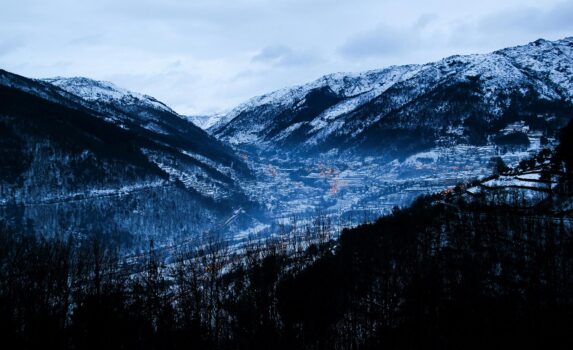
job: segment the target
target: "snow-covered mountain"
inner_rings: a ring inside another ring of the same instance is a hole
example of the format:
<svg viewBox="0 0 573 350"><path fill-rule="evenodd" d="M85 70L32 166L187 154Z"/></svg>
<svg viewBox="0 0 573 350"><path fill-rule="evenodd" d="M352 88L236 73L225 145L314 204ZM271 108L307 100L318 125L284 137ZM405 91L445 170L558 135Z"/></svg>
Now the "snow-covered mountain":
<svg viewBox="0 0 573 350"><path fill-rule="evenodd" d="M520 119L537 118L527 122L543 129L555 129L554 125L560 125L571 116L573 92L573 37L556 41L538 40L527 45L505 49L486 54L449 57L429 64L400 66L354 74L336 74L328 75L308 84L281 90L252 99L234 109L218 123L209 129L212 134L231 144L269 150L288 150L296 153L358 150L373 154L388 153L394 156L401 153L405 155L434 146L445 138L452 143L482 144L503 125Z"/></svg>
<svg viewBox="0 0 573 350"><path fill-rule="evenodd" d="M109 82L95 80L82 77L64 78L59 77L39 80L49 83L72 95L79 97L86 106L109 116L111 120L126 128L125 123L134 123L150 131L165 134L170 134L176 131L176 127L194 128L187 121L185 117L179 115L163 103L152 97L123 89Z"/></svg>
<svg viewBox="0 0 573 350"><path fill-rule="evenodd" d="M573 117L573 37L556 41L538 40L527 45L504 49L487 54L449 57L429 64L399 66L359 73L328 75L310 83L273 92L250 100L234 109L208 130L211 134L232 145L247 161L256 173L257 184L246 189L254 194L263 193L268 211L279 218L312 216L317 210L330 214L342 226L351 225L390 211L395 206L407 205L420 195L440 191L471 180L491 175L491 158L500 157L511 167L536 154L540 149L553 147L559 130Z"/></svg>
<svg viewBox="0 0 573 350"><path fill-rule="evenodd" d="M114 239L140 241L152 236L179 242L209 229L236 234L235 239L265 232L274 223L296 218L309 223L317 212L328 216L337 227L351 226L411 202L421 194L438 192L469 180L491 176L491 157L499 157L511 167L555 144L558 130L573 117L573 38L552 42L543 40L482 55L454 56L424 65L396 66L364 73L327 75L311 83L253 98L227 114L208 117L183 117L154 98L125 90L110 83L83 78L57 78L32 80L0 70L0 220L22 229L56 235L102 232ZM209 134L196 125L209 129Z"/></svg>
<svg viewBox="0 0 573 350"><path fill-rule="evenodd" d="M109 82L103 81L99 81L83 77L63 78L65 77L57 77L55 78L47 78L43 80L59 87L84 99L89 101L110 103L123 109L133 106L136 107L146 107L171 113L176 113L163 103L150 96L137 93L121 88Z"/></svg>
<svg viewBox="0 0 573 350"><path fill-rule="evenodd" d="M187 119L199 127L205 130L207 130L214 125L220 122L224 116L225 115L218 114L214 114L212 115L206 115L190 116L186 116Z"/></svg>
<svg viewBox="0 0 573 350"><path fill-rule="evenodd" d="M164 104L151 97L126 90L118 87L111 83L84 78L51 78L42 80L80 98L90 108L99 112L109 121L125 129L138 133L147 138L171 148L181 155L196 162L199 168L204 166L231 179L236 179L248 173L248 169L230 149L189 121L186 117L179 115ZM163 163L160 157L150 156L159 162L162 167L186 183L190 181L185 174L190 173L196 173L196 168L191 171L178 162ZM207 173L203 173L205 179L214 177Z"/></svg>
<svg viewBox="0 0 573 350"><path fill-rule="evenodd" d="M195 235L224 223L240 208L248 209L251 204L242 190L242 181L250 178L250 170L232 150L155 99L118 88L112 85L83 78L39 80L28 79L5 71L0 71L0 166L3 170L0 176L0 220L18 228L58 236L99 232L112 235L123 242L143 242L151 236L157 241Z"/></svg>

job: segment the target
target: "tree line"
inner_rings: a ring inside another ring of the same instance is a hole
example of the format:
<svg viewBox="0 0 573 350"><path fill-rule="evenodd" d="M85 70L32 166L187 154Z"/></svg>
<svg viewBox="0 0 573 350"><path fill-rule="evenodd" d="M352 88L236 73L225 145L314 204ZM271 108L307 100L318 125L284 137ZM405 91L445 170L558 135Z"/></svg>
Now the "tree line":
<svg viewBox="0 0 573 350"><path fill-rule="evenodd" d="M573 229L570 205L573 162L571 142L572 127L568 126L551 161L550 170L561 172L559 182L547 199L533 206L516 206L501 200L497 202L466 194L460 186L453 191L419 198L408 208L397 209L375 222L344 230L338 239L332 238L327 220L319 219L300 236L283 233L284 239L253 241L240 247L232 247L216 234L209 234L199 243L166 256L150 242L148 251L136 259L127 259L97 234L87 238L48 239L0 226L0 324L2 342L15 348L110 349L404 349L427 348L451 349L506 348L570 348L573 344Z"/></svg>

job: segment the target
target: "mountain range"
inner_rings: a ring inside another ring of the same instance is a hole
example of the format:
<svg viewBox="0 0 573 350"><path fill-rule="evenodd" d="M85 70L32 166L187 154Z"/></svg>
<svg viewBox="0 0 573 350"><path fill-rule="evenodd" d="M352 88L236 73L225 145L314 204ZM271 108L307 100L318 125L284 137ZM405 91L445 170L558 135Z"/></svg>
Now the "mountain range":
<svg viewBox="0 0 573 350"><path fill-rule="evenodd" d="M538 40L527 45L504 49L487 54L449 57L436 62L420 65L397 66L355 74L331 74L307 84L281 90L252 99L234 109L208 130L218 138L237 146L255 146L260 149L303 154L314 154L335 151L348 153L385 154L391 157L408 155L420 150L427 149L446 139L452 144L485 144L488 137L511 122L525 119L537 128L555 130L571 115L573 92L573 37L556 41Z"/></svg>
<svg viewBox="0 0 573 350"><path fill-rule="evenodd" d="M280 90L248 100L225 115L183 117L155 98L125 90L113 84L81 77L67 78L31 79L0 70L0 215L5 225L50 236L101 234L127 246L139 246L150 238L166 243L196 239L211 231L226 232L235 238L274 230L273 223L295 214L309 220L319 211L338 219L337 226L352 225L364 220L363 211L379 215L411 202L419 194L439 191L470 179L489 175L492 156L514 165L545 147L553 147L559 131L573 116L573 37L555 41L538 40L529 44L479 55L453 56L433 63L392 67L360 73L340 73L328 75L307 84Z"/></svg>

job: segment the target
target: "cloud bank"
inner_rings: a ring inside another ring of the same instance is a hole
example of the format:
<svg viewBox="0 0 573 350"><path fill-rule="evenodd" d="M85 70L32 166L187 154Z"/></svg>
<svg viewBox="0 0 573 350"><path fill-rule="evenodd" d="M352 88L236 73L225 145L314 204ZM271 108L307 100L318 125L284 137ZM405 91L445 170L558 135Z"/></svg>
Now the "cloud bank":
<svg viewBox="0 0 573 350"><path fill-rule="evenodd" d="M556 39L573 35L573 1L551 0L538 1L528 0L485 0L463 3L451 0L214 0L121 0L82 0L21 0L3 4L0 14L0 68L33 77L68 76L82 76L111 81L121 86L157 97L181 113L190 114L212 113L230 108L250 97L294 84L303 83L329 73L341 71L357 71L380 68L393 64L422 63L453 54L485 52L511 45L522 44L539 38Z"/></svg>

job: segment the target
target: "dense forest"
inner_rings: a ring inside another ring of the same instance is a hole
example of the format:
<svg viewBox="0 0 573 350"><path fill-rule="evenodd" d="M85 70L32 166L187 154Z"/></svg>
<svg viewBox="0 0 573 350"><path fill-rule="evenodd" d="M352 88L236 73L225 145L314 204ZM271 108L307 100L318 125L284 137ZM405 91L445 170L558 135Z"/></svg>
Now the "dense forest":
<svg viewBox="0 0 573 350"><path fill-rule="evenodd" d="M559 147L521 164L522 168L533 167L541 160L546 172L559 177L546 200L530 205L465 193L463 185L442 193L419 198L412 206L396 210L375 222L343 231L339 238L331 240L328 219L320 218L302 235L286 233L280 238L251 242L240 248L231 247L212 232L201 243L166 253L150 244L146 254L124 257L97 235L59 240L11 230L2 225L0 236L0 327L3 344L12 344L9 348L110 349L379 349L437 348L442 349L571 348L573 344L573 232L571 203L573 171L573 123L564 129ZM496 173L518 171L496 163Z"/></svg>

